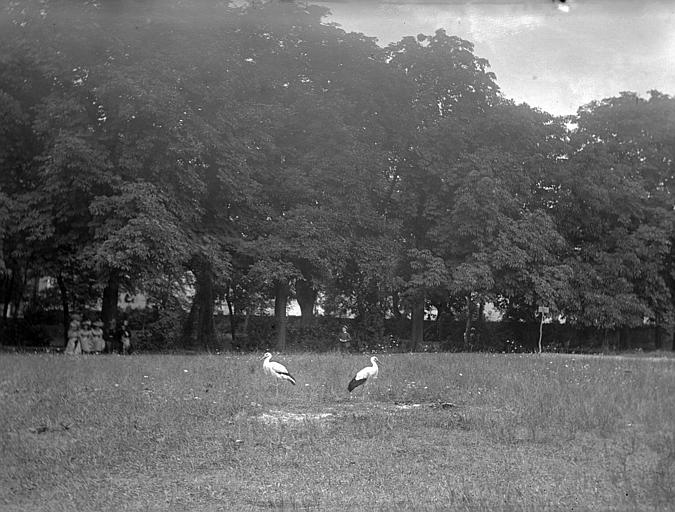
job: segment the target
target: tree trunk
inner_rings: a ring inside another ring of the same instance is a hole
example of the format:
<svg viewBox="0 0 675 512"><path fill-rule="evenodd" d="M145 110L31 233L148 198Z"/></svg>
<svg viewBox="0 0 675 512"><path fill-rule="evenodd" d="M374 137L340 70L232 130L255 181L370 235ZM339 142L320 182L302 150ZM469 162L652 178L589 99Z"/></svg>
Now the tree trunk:
<svg viewBox="0 0 675 512"><path fill-rule="evenodd" d="M654 330L654 344L656 350L662 350L664 343L664 336L665 332L661 326L661 320L660 315L657 314L656 319Z"/></svg>
<svg viewBox="0 0 675 512"><path fill-rule="evenodd" d="M37 308L39 297L39 291L40 279L38 276L34 276L30 279L32 279L32 293L30 305L31 309Z"/></svg>
<svg viewBox="0 0 675 512"><path fill-rule="evenodd" d="M604 327L603 332L602 349L605 354L609 352L609 346L608 329Z"/></svg>
<svg viewBox="0 0 675 512"><path fill-rule="evenodd" d="M477 318L477 329L474 330L475 336L473 343L482 348L481 339L482 335L485 331L486 324L485 315L485 301L481 299L479 306Z"/></svg>
<svg viewBox="0 0 675 512"><path fill-rule="evenodd" d="M436 341L442 341L442 327L443 313L442 306L438 305L435 305L436 310L437 314L436 315L436 319L434 323L436 332Z"/></svg>
<svg viewBox="0 0 675 512"><path fill-rule="evenodd" d="M466 318L465 329L463 336L464 346L464 350L469 350L470 346L470 336L472 325L473 304L470 296L466 296L466 300L467 314Z"/></svg>
<svg viewBox="0 0 675 512"><path fill-rule="evenodd" d="M436 308L437 314L435 323L436 337L437 341L444 342L447 335L446 323L452 317L449 314L447 302L443 301L438 301L432 305Z"/></svg>
<svg viewBox="0 0 675 512"><path fill-rule="evenodd" d="M286 348L287 320L286 310L290 288L288 283L285 279L284 281L278 281L275 288L275 311L276 343L276 349L283 352Z"/></svg>
<svg viewBox="0 0 675 512"><path fill-rule="evenodd" d="M218 347L215 333L214 312L214 305L215 299L213 281L213 271L209 262L202 258L198 258L194 261L193 270L195 277L195 294L189 315L183 330L182 343L186 346L196 348L203 348L214 349Z"/></svg>
<svg viewBox="0 0 675 512"><path fill-rule="evenodd" d="M422 343L424 338L424 319L425 309L424 311L425 299L424 294L420 293L414 297L414 301L412 307L412 311L411 315L412 319L411 348L413 352L417 350L418 345Z"/></svg>
<svg viewBox="0 0 675 512"><path fill-rule="evenodd" d="M18 278L13 280L14 292L11 299L12 305L12 309L11 314L14 326L16 326L17 320L19 318L20 312L22 306L23 296L26 289L27 279L27 272L24 268L23 275L19 274ZM25 345L25 340L23 336L19 336L20 341L18 345L23 346Z"/></svg>
<svg viewBox="0 0 675 512"><path fill-rule="evenodd" d="M397 319L401 319L402 315L400 309L400 296L398 292L394 292L392 295L392 306L394 317Z"/></svg>
<svg viewBox="0 0 675 512"><path fill-rule="evenodd" d="M407 338L407 333L410 328L409 323L408 325L407 315L403 315L401 311L400 295L397 291L392 294L392 307L394 316L396 320L395 325L395 336L398 338Z"/></svg>
<svg viewBox="0 0 675 512"><path fill-rule="evenodd" d="M195 337L195 329L196 319L198 315L198 310L199 304L196 294L193 298L189 313L182 328L181 341L181 346L184 348L194 348L196 344Z"/></svg>
<svg viewBox="0 0 675 512"><path fill-rule="evenodd" d="M70 314L68 300L68 294L66 285L62 275L59 274L57 278L57 283L59 288L62 306L63 313L62 318L64 339L66 346L68 341L68 331L70 319Z"/></svg>
<svg viewBox="0 0 675 512"><path fill-rule="evenodd" d="M5 277L3 308L2 320L3 322L7 319L14 289L15 278L15 274L14 270L9 270L10 276L8 281Z"/></svg>
<svg viewBox="0 0 675 512"><path fill-rule="evenodd" d="M216 348L214 314L214 301L213 278L212 271L210 265L204 265L197 277L199 309L197 331L197 339L198 345L208 348Z"/></svg>
<svg viewBox="0 0 675 512"><path fill-rule="evenodd" d="M313 287L311 281L303 280L298 280L296 283L296 296L301 312L301 329L308 329L313 325L314 319L314 308L317 296L317 292Z"/></svg>
<svg viewBox="0 0 675 512"><path fill-rule="evenodd" d="M225 296L225 300L228 308L229 315L230 331L231 340L235 345L237 341L236 338L237 322L238 324L237 312L236 308L231 296L230 292L230 288L228 286L228 290Z"/></svg>
<svg viewBox="0 0 675 512"><path fill-rule="evenodd" d="M115 333L110 331L114 329L117 322L117 314L119 294L119 274L115 271L111 271L106 285L103 291L101 319L103 323L104 337L105 340L110 340ZM110 345L107 348L109 352L113 347Z"/></svg>
<svg viewBox="0 0 675 512"><path fill-rule="evenodd" d="M12 304L13 308L12 315L13 320L16 320L19 316L20 311L23 300L24 290L25 292L27 281L27 272L28 271L24 270L22 275L17 282L15 279L15 284L18 282L19 286L17 290L13 296Z"/></svg>

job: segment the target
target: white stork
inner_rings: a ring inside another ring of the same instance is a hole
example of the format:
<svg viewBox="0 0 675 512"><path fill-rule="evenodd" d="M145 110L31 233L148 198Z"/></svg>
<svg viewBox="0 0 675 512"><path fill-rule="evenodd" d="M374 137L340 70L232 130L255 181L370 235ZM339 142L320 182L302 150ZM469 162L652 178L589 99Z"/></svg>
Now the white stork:
<svg viewBox="0 0 675 512"><path fill-rule="evenodd" d="M289 382L295 386L296 382L292 375L290 374L285 366L277 362L270 361L272 354L267 352L259 359L264 359L263 365L263 369L265 373L276 378L276 392L278 396L278 388L279 380L284 380Z"/></svg>
<svg viewBox="0 0 675 512"><path fill-rule="evenodd" d="M376 379L378 375L378 366L379 360L374 356L370 358L371 366L366 367L360 370L348 384L348 391L351 393L354 389L363 384L364 386L364 391L363 396L365 399L365 385L369 379Z"/></svg>

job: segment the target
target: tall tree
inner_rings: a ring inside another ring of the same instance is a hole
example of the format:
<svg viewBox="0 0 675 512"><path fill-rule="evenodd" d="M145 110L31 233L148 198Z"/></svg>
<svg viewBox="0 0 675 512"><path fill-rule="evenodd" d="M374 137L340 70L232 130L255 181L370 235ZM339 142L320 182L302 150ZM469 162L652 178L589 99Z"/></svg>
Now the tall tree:
<svg viewBox="0 0 675 512"><path fill-rule="evenodd" d="M642 325L645 317L651 318L661 327L671 329L673 324L673 288L668 264L673 244L673 174L675 100L653 90L647 100L631 92L591 103L579 109L575 120L578 125L572 137L573 152L563 170L562 186L556 210L562 230L572 250L569 260L575 271L575 296L568 310L569 316L579 323L603 328Z"/></svg>
<svg viewBox="0 0 675 512"><path fill-rule="evenodd" d="M388 48L390 60L417 87L411 101L414 122L408 136L409 143L400 147L393 161L397 185L394 197L403 228L401 236L406 245L401 259L411 270L402 276L413 316L413 347L422 340L424 303L431 295L441 297L448 293L463 299L467 321L465 339L470 329L472 314L486 301L517 295L530 306L564 297L568 271L555 255L563 243L549 214L536 197L543 168L562 151L551 140L562 141L563 122L525 105L518 106L502 98L486 60L475 57L471 43L437 30L434 36L408 37Z"/></svg>
<svg viewBox="0 0 675 512"><path fill-rule="evenodd" d="M391 74L378 48L372 40L357 34L348 34L334 26L320 23L327 10L314 6L307 9L272 2L250 10L251 18L245 20L242 30L250 35L248 61L254 78L247 90L246 103L255 105L258 114L251 118L259 127L259 133L252 143L258 152L248 162L262 187L261 202L266 208L251 238L250 249L260 255L251 272L260 274L261 269L278 280L268 289L275 291L276 306L277 348L285 347L285 306L294 288L306 321L311 316L317 292L343 268L353 249L356 236L378 232L376 200L380 191L382 152L373 141L382 128L377 118L380 106L372 91Z"/></svg>

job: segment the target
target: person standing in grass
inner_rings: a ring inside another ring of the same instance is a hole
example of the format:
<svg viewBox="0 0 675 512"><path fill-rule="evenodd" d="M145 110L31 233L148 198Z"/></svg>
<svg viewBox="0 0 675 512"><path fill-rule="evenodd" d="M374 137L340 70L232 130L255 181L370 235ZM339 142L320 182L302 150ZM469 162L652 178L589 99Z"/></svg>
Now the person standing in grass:
<svg viewBox="0 0 675 512"><path fill-rule="evenodd" d="M96 353L100 353L104 351L105 347L105 341L103 337L103 322L99 320L99 321L94 322L94 326L91 332L92 338L92 351Z"/></svg>
<svg viewBox="0 0 675 512"><path fill-rule="evenodd" d="M65 351L66 354L80 354L82 350L81 349L81 345L79 339L81 324L81 315L77 314L73 314L68 328L68 340L67 345Z"/></svg>
<svg viewBox="0 0 675 512"><path fill-rule="evenodd" d="M128 321L124 320L119 332L119 338L121 343L122 349L122 354L125 355L131 354L132 350L131 339L131 334L128 325Z"/></svg>
<svg viewBox="0 0 675 512"><path fill-rule="evenodd" d="M348 331L347 325L343 325L341 331L338 336L339 342L340 351L348 353L351 352L351 346L352 338Z"/></svg>
<svg viewBox="0 0 675 512"><path fill-rule="evenodd" d="M81 348L82 353L89 353L93 351L93 345L91 325L91 320L84 320L82 323L82 327L79 333L79 340Z"/></svg>

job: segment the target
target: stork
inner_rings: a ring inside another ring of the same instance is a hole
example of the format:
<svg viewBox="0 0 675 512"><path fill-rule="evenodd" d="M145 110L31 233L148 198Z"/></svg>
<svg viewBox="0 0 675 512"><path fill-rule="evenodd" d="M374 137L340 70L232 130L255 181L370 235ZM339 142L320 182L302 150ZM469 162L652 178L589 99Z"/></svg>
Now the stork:
<svg viewBox="0 0 675 512"><path fill-rule="evenodd" d="M276 393L278 397L278 386L281 379L289 382L295 386L296 382L285 366L277 362L270 361L272 354L267 352L259 359L264 359L263 366L264 372L269 375L275 377L276 381Z"/></svg>
<svg viewBox="0 0 675 512"><path fill-rule="evenodd" d="M379 360L374 356L370 358L371 366L366 367L360 370L348 384L348 391L351 393L354 389L363 384L364 386L363 398L365 398L365 385L369 379L376 379L378 375L378 366Z"/></svg>

